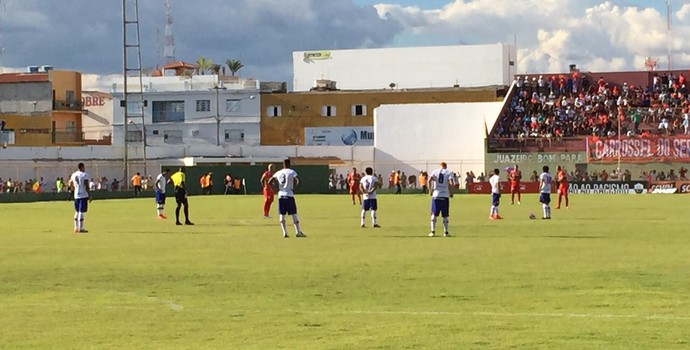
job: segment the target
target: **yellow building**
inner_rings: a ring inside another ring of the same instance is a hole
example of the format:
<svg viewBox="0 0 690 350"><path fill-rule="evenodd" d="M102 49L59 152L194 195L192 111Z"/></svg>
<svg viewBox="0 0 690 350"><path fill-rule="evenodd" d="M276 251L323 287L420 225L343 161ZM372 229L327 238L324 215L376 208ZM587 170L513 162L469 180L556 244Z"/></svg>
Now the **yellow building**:
<svg viewBox="0 0 690 350"><path fill-rule="evenodd" d="M83 145L82 118L83 111L81 99L82 90L81 83L81 73L74 71L56 71L49 67L30 67L30 71L26 73L14 73L0 74L0 126L4 127L0 135L0 143L9 146L55 146Z"/></svg>
<svg viewBox="0 0 690 350"><path fill-rule="evenodd" d="M481 88L392 89L351 91L320 91L281 93L266 93L261 95L261 145L302 145L305 141L305 127L340 127L345 126L360 127L373 126L373 110L383 104L434 103L482 102L501 101L507 90L501 87Z"/></svg>

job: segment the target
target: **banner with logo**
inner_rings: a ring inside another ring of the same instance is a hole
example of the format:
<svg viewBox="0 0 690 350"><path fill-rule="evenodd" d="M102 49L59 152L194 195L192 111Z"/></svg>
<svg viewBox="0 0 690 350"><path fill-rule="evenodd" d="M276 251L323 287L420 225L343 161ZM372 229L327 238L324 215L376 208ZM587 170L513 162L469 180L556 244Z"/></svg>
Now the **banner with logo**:
<svg viewBox="0 0 690 350"><path fill-rule="evenodd" d="M491 193L491 186L489 182L476 182L469 184L468 190L470 194L487 194ZM520 182L520 193L539 193L539 182ZM500 182L499 187L501 193L510 193L510 182ZM555 191L555 186L552 186L552 192Z"/></svg>
<svg viewBox="0 0 690 350"><path fill-rule="evenodd" d="M660 194L673 194L677 192L677 182L673 181L652 181L650 184L648 189L649 193Z"/></svg>
<svg viewBox="0 0 690 350"><path fill-rule="evenodd" d="M306 145L314 146L315 145L338 146L374 146L374 132L373 127L305 127L304 130L305 136L304 141Z"/></svg>
<svg viewBox="0 0 690 350"><path fill-rule="evenodd" d="M569 193L578 194L643 194L647 192L647 183L644 181L616 182L608 181L610 182L602 181L590 181L588 182L573 182L569 183Z"/></svg>
<svg viewBox="0 0 690 350"><path fill-rule="evenodd" d="M677 136L626 137L603 138L591 136L587 138L587 153L589 162L607 162L611 163L619 161L626 163L672 162L690 162L690 136L686 135L679 135Z"/></svg>
<svg viewBox="0 0 690 350"><path fill-rule="evenodd" d="M681 194L689 194L690 192L690 181L678 181L675 183L677 191L676 193Z"/></svg>

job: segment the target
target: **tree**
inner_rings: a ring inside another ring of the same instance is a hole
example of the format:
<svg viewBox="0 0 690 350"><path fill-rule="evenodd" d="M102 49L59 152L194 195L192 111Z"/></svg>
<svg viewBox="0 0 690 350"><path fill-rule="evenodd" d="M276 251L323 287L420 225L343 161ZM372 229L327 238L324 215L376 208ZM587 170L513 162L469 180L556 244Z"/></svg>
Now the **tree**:
<svg viewBox="0 0 690 350"><path fill-rule="evenodd" d="M198 67L198 71L200 75L204 75L204 73L212 68L213 64L212 60L208 58L201 56L199 58L198 56L196 63Z"/></svg>
<svg viewBox="0 0 690 350"><path fill-rule="evenodd" d="M212 64L210 68L211 72L216 75L219 75L219 73L221 69L221 65L219 64Z"/></svg>
<svg viewBox="0 0 690 350"><path fill-rule="evenodd" d="M244 67L240 60L229 59L225 62L231 73L233 77L240 69Z"/></svg>

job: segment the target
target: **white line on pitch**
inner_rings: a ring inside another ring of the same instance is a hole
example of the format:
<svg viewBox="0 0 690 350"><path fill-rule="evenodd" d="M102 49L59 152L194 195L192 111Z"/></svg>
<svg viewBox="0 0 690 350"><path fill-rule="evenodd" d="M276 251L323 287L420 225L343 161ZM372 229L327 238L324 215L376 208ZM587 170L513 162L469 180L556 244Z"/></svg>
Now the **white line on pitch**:
<svg viewBox="0 0 690 350"><path fill-rule="evenodd" d="M690 316L657 315L657 314L642 315L626 314L603 314L581 313L513 313L491 312L463 312L441 311L369 311L356 310L352 311L324 311L294 311L299 313L316 314L357 314L380 315L419 315L424 316L428 315L432 316L437 315L475 316L506 317L522 317L545 318L603 318L613 319L617 318L626 319L670 320L690 320Z"/></svg>

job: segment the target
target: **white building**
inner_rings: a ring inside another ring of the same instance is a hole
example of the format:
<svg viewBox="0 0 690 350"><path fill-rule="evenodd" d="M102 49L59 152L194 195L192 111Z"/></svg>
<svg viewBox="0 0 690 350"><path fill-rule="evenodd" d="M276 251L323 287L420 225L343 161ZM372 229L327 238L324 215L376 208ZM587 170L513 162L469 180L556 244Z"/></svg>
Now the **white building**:
<svg viewBox="0 0 690 350"><path fill-rule="evenodd" d="M113 96L107 93L96 91L82 91L82 106L87 112L82 115L82 129L84 133L84 138L88 140L106 140L112 137L113 103Z"/></svg>
<svg viewBox="0 0 690 350"><path fill-rule="evenodd" d="M447 162L449 170L460 173L464 179L465 172L474 171L477 176L484 168L486 152L485 143L487 126L495 124L504 102L480 103L415 104L395 105L383 105L374 110L374 130L375 136L374 163L379 171L401 170L409 174L416 174L422 170L430 171L437 168L440 162Z"/></svg>
<svg viewBox="0 0 690 350"><path fill-rule="evenodd" d="M336 88L344 90L353 90L395 88L429 88L458 86L465 87L491 86L496 85L509 86L512 81L512 75L516 72L514 63L517 57L515 45L495 44L491 45L477 45L395 48L314 51L303 51L293 52L293 91L308 91L317 86L316 81L325 81L336 82Z"/></svg>
<svg viewBox="0 0 690 350"><path fill-rule="evenodd" d="M128 143L132 144L143 143L145 138L147 147L186 145L258 145L260 140L260 88L259 81L211 75L189 76L169 76L145 77L143 81L143 93L145 104L143 117L133 117L131 110L128 124ZM124 144L123 133L124 108L120 107L123 94L123 84L113 84L113 145ZM138 79L129 78L128 83L130 92L139 92ZM139 108L130 104L135 111Z"/></svg>

